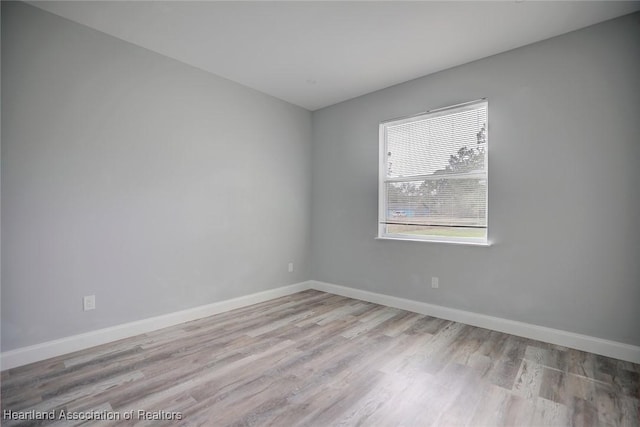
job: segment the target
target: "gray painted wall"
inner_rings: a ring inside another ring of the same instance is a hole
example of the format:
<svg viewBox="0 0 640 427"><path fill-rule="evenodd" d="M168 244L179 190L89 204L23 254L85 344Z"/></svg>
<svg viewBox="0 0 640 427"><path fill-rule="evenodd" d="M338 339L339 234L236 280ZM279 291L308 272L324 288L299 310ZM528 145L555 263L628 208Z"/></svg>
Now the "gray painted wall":
<svg viewBox="0 0 640 427"><path fill-rule="evenodd" d="M640 262L640 232L636 224L640 214L640 89L638 79L640 72L640 13L380 91L311 114L304 110L26 5L2 2L2 351L256 292L312 278L343 285L640 345ZM490 238L494 243L490 248L376 240L378 123L383 120L487 96L490 103ZM98 310L82 313L81 296L96 293ZM432 275L439 276L441 288L433 291L428 284ZM297 263L294 274L285 272L289 260Z"/></svg>
<svg viewBox="0 0 640 427"><path fill-rule="evenodd" d="M311 114L305 110L26 5L2 2L2 351L299 282L309 278ZM82 312L81 296L96 294L97 310ZM287 273L287 262L294 261L297 271Z"/></svg>
<svg viewBox="0 0 640 427"><path fill-rule="evenodd" d="M640 13L622 18L412 81L317 111L313 114L312 187L312 278L365 290L491 315L632 344L640 345L640 83ZM489 238L495 243L489 248L427 243L377 240L378 122L483 97L489 100L490 169L489 174ZM430 276L440 277L440 289L430 289Z"/></svg>

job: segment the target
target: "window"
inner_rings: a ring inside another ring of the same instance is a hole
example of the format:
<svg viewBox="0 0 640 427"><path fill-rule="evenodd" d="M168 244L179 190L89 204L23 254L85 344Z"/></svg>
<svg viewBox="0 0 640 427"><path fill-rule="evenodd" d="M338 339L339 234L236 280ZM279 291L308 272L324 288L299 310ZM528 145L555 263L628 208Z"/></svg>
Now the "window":
<svg viewBox="0 0 640 427"><path fill-rule="evenodd" d="M487 244L488 157L488 105L486 99L436 110L407 118L380 123L379 233L377 237L386 238L477 244Z"/></svg>

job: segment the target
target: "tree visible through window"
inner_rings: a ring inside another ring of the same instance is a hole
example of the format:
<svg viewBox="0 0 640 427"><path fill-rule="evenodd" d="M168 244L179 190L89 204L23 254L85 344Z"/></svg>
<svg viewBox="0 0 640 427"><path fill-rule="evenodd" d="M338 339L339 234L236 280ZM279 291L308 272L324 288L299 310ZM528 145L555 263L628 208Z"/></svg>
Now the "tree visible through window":
<svg viewBox="0 0 640 427"><path fill-rule="evenodd" d="M483 100L430 112L409 118L385 122L380 125L380 138L379 237L483 244L487 242L487 220L488 176L487 171L488 139L487 102Z"/></svg>

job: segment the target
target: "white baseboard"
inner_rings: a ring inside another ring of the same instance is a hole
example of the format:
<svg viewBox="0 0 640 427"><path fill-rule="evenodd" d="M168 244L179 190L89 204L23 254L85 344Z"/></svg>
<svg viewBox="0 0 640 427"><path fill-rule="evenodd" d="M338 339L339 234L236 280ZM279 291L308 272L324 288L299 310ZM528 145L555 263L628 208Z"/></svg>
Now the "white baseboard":
<svg viewBox="0 0 640 427"><path fill-rule="evenodd" d="M317 290L374 303L475 326L554 344L589 352L605 356L640 364L640 347L623 343L536 325L435 305L347 287L318 281L310 281L310 287Z"/></svg>
<svg viewBox="0 0 640 427"><path fill-rule="evenodd" d="M0 356L0 369L5 370L92 347L171 326L273 299L309 289L309 281L295 284L236 298L200 306L167 314L115 326L63 338L4 352Z"/></svg>
<svg viewBox="0 0 640 427"><path fill-rule="evenodd" d="M440 318L585 351L635 363L640 364L640 347L622 343L574 333L471 312L430 304L318 281L307 281L291 285L159 316L119 325L4 352L0 356L0 370L5 370L122 339L258 303L309 289L317 290Z"/></svg>

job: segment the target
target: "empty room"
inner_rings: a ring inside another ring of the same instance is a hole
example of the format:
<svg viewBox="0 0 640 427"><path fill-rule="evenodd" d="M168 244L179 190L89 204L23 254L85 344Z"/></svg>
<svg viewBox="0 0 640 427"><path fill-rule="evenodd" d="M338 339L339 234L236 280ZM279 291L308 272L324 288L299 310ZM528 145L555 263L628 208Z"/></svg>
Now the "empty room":
<svg viewBox="0 0 640 427"><path fill-rule="evenodd" d="M338 426L640 426L640 1L511 1L286 1L1 1L1 425Z"/></svg>

